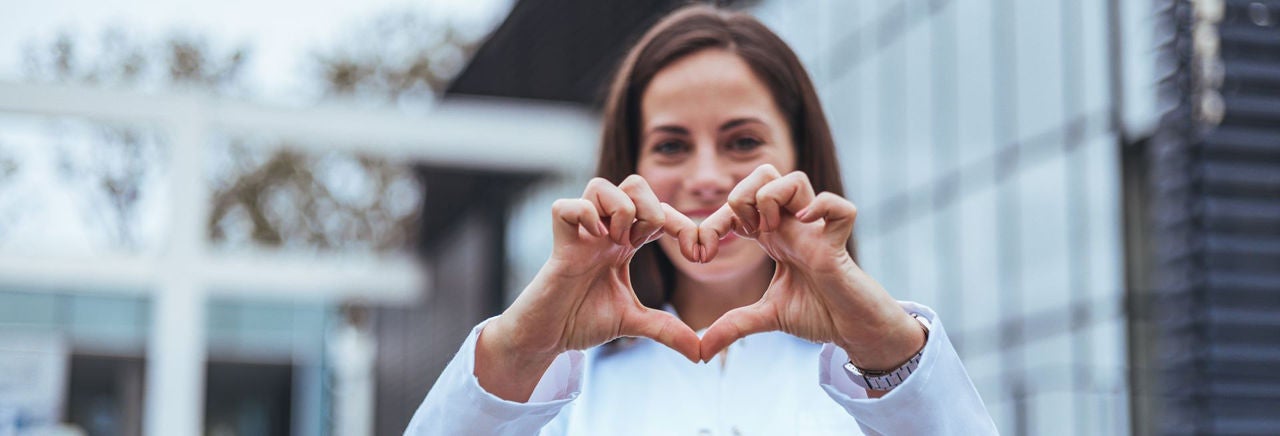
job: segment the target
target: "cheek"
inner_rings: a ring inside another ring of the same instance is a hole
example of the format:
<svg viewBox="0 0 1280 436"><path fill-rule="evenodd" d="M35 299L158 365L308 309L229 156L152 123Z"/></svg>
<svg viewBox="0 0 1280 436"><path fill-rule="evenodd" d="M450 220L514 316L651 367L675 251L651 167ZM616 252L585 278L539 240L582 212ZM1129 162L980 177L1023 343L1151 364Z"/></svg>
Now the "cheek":
<svg viewBox="0 0 1280 436"><path fill-rule="evenodd" d="M786 174L796 170L796 166L794 156L782 156L771 162L778 170L782 174Z"/></svg>
<svg viewBox="0 0 1280 436"><path fill-rule="evenodd" d="M761 164L765 163L769 163L773 165L784 175L795 170L796 164L796 155L793 146L788 142L782 142L776 151L767 157L767 162L760 162Z"/></svg>
<svg viewBox="0 0 1280 436"><path fill-rule="evenodd" d="M654 165L640 165L637 170L637 174L643 177L660 201L670 203L679 189L683 180L682 173L677 167L662 167Z"/></svg>

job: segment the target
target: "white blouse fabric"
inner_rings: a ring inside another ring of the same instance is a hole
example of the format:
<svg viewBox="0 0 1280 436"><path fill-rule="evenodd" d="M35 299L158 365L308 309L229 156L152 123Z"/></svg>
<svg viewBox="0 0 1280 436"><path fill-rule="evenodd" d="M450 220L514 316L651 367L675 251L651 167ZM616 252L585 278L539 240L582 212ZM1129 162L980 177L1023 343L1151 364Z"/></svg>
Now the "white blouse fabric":
<svg viewBox="0 0 1280 436"><path fill-rule="evenodd" d="M557 357L539 382L527 404L503 400L482 389L473 373L476 340L487 321L475 327L421 404L406 430L405 435L826 435L976 435L998 433L935 312L912 302L901 302L905 311L919 314L930 320L932 325L919 367L905 382L879 399L868 399L865 391L850 380L842 365L849 359L843 350L830 344L814 344L778 331L753 335L732 343L727 352L705 364L692 363L674 351L646 338L629 339L584 351L569 351Z"/></svg>

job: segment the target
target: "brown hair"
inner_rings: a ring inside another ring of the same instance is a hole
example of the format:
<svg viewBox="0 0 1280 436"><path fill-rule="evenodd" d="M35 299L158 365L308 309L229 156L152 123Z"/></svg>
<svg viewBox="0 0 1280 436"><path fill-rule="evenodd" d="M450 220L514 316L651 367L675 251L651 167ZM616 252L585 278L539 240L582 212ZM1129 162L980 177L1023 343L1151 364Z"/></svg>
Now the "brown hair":
<svg viewBox="0 0 1280 436"><path fill-rule="evenodd" d="M827 192L844 195L833 139L814 87L798 57L779 37L750 15L703 5L691 5L676 10L662 19L646 32L623 60L611 84L605 105L601 151L596 174L616 184L636 171L640 146L641 98L650 82L659 71L677 60L701 50L722 49L738 55L770 90L775 103L789 124L797 158L797 169L807 174L816 192ZM631 275L636 293L645 305L659 309L669 298L674 285L674 267L655 243L641 248L631 263ZM855 252L852 237L847 245L852 256Z"/></svg>

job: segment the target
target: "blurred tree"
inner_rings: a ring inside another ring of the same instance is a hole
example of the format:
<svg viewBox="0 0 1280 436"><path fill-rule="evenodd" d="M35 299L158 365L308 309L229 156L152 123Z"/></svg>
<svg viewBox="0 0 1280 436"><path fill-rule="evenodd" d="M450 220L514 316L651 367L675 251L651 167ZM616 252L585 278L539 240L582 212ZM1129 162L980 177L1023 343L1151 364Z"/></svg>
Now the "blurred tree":
<svg viewBox="0 0 1280 436"><path fill-rule="evenodd" d="M59 33L50 41L31 41L24 50L24 75L30 81L147 88L196 88L215 93L226 93L237 83L248 52L244 47L222 50L212 49L204 37L176 34L155 45L133 39L123 29L112 27L103 31L94 43L68 32ZM102 229L111 243L126 249L134 249L139 245L137 212L143 184L159 175L164 154L162 134L151 128L99 123L88 125L59 120L51 129L56 145L58 174L66 183L84 185L76 191L86 199L86 221ZM87 147L78 132L92 137Z"/></svg>
<svg viewBox="0 0 1280 436"><path fill-rule="evenodd" d="M298 153L286 144L253 144L243 140L235 140L228 145L229 173L233 177L217 177L210 220L210 237L223 245L234 246L250 242L268 246L303 247L325 250L356 250L387 251L406 247L412 240L416 227L422 188L411 167L382 159L339 153L327 153L317 156Z"/></svg>
<svg viewBox="0 0 1280 436"><path fill-rule="evenodd" d="M409 165L340 152L308 156L277 140L230 136L213 140L214 165L209 176L213 189L208 233L215 244L230 248L257 245L299 248L383 251L401 249L413 240L423 188ZM333 48L310 57L322 96L373 99L401 105L429 104L461 68L477 44L449 24L435 21L413 11L386 12ZM214 49L204 37L176 34L155 45L130 38L120 28L103 31L96 46L66 32L49 41L28 44L24 65L29 80L119 86L146 89L198 89L221 95L240 96L247 93L242 70L250 55L249 48ZM114 222L113 241L129 248L135 245L137 201L146 181L163 169L163 139L150 130L133 126L95 125L98 133L90 150L60 149L60 173L68 180L83 180L91 185L95 204L88 220Z"/></svg>
<svg viewBox="0 0 1280 436"><path fill-rule="evenodd" d="M358 27L341 39L334 47L314 53L312 57L326 95L344 97L373 97L396 103L415 103L433 100L464 67L466 61L478 46L478 38L467 34L449 23L431 19L423 14L405 10L395 10L384 13L365 25Z"/></svg>
<svg viewBox="0 0 1280 436"><path fill-rule="evenodd" d="M215 241L253 240L268 245L303 245L324 249L370 249L380 252L404 247L414 239L423 187L410 168L380 159L334 154L315 157L281 150L266 158L255 158L247 151L264 148L235 142L236 169L241 175L217 191L210 223L211 235ZM448 23L435 20L413 10L392 10L341 36L338 44L312 53L309 66L326 98L367 99L404 106L428 106L462 68L479 43Z"/></svg>
<svg viewBox="0 0 1280 436"><path fill-rule="evenodd" d="M219 94L226 92L241 81L242 69L250 54L247 46L218 50L211 47L204 36L176 32L156 43L138 40L119 27L109 27L100 33L96 44L71 32L60 32L50 41L32 40L24 49L24 71L28 80L44 82L74 83L156 88L192 87Z"/></svg>

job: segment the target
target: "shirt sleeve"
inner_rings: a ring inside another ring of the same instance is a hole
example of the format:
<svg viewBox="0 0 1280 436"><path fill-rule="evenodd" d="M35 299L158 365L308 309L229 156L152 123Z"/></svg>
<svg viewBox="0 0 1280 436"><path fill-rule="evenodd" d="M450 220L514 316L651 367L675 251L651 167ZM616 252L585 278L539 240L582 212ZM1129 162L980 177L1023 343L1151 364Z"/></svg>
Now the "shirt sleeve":
<svg viewBox="0 0 1280 436"><path fill-rule="evenodd" d="M504 400L484 390L474 375L476 341L489 319L474 327L459 351L446 367L415 413L404 434L417 436L436 435L527 435L540 434L544 426L556 417L564 406L579 396L583 379L585 353L578 351L568 351L557 357L539 381L528 402L522 403Z"/></svg>
<svg viewBox="0 0 1280 436"><path fill-rule="evenodd" d="M994 424L948 337L940 319L930 308L911 302L900 302L906 312L918 314L929 320L931 327L918 368L908 376L904 382L878 399L868 398L866 390L851 381L843 366L849 359L844 350L831 344L825 344L819 356L819 379L821 387L856 420L864 433L871 435L904 434L965 435L998 434Z"/></svg>

